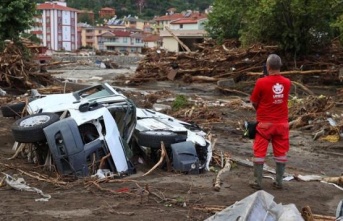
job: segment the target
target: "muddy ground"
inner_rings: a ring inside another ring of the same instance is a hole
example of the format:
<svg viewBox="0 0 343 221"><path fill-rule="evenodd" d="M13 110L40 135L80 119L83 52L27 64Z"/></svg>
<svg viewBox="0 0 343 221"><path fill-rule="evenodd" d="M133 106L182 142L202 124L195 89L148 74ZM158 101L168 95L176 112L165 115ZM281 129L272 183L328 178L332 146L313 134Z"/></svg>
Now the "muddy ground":
<svg viewBox="0 0 343 221"><path fill-rule="evenodd" d="M64 184L51 183L37 179L39 174L53 177L57 174L45 171L39 166L30 163L24 158L20 156L13 160L7 160L13 155L12 146L14 141L10 129L11 125L16 119L0 117L0 168L2 172L24 178L28 185L41 189L44 193L52 195L48 202L35 202L41 196L33 192L18 191L5 187L0 188L0 220L149 220L203 220L212 215L213 211L223 209L255 192L247 185L253 174L251 167L235 164L230 172L223 177L222 187L219 192L213 191L213 182L216 172L208 172L198 175L188 175L170 172L160 169L145 177L141 176L152 167L149 165L137 164L137 174L105 183L100 183L98 187L92 183L90 178L82 179ZM313 141L311 132L291 130L291 145L286 172L292 174L338 176L343 172L343 156L342 141L335 143L323 141ZM293 180L285 183L285 190L273 190L271 179L265 178L263 182L264 190L275 196L275 202L285 204L294 203L299 210L309 205L314 213L334 217L338 202L343 198L343 191L331 185L318 182L302 182ZM219 122L201 124L201 126L212 133L218 140L214 148L230 153L234 158L248 159L252 157L252 140L242 139L242 132L237 129L238 123L245 119L254 119L254 112L251 108L224 107L209 107L208 111L212 111L223 120ZM186 85L181 83L159 82L152 82L147 84L129 88L122 86L124 90L146 91L153 90L170 90L177 94L181 93L191 96L197 96L209 100L228 100L237 98L236 96L219 94L212 84ZM269 166L275 167L270 153L266 162ZM337 114L343 114L342 110L337 109ZM144 189L150 191L150 196ZM273 175L266 172L265 175Z"/></svg>

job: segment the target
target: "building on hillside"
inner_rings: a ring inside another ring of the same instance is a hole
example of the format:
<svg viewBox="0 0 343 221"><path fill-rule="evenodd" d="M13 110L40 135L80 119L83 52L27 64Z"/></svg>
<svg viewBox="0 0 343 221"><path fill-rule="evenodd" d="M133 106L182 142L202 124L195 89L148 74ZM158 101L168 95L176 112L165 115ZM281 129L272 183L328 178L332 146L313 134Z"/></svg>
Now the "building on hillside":
<svg viewBox="0 0 343 221"><path fill-rule="evenodd" d="M106 32L113 30L111 27L105 26L93 26L86 24L80 23L79 26L81 35L80 40L81 38L81 46L95 49L100 49L98 45L98 36Z"/></svg>
<svg viewBox="0 0 343 221"><path fill-rule="evenodd" d="M37 5L37 9L41 12L40 18L36 18L36 22L34 27L29 31L34 34L41 39L42 45L48 47L48 49L57 50L61 50L72 51L77 49L77 16L78 10L68 7L64 1L54 1L42 3Z"/></svg>
<svg viewBox="0 0 343 221"><path fill-rule="evenodd" d="M206 35L206 31L204 30L172 30L173 36L170 32L166 31L161 31L160 34L163 40L162 41L162 45L164 49L170 51L174 52L178 52L185 51L185 50L174 37L175 36L187 46L191 51L195 49L194 44L195 43L201 43L203 42Z"/></svg>
<svg viewBox="0 0 343 221"><path fill-rule="evenodd" d="M144 30L144 27L147 23L147 21L140 19L136 17L127 17L129 18L124 18L125 24L126 27L140 29L140 30Z"/></svg>
<svg viewBox="0 0 343 221"><path fill-rule="evenodd" d="M102 50L115 51L123 53L131 52L132 53L141 53L141 51L144 46L144 44L142 40L142 35L138 33L133 34L129 32L120 30L115 30L113 31L106 32L104 33L99 35L97 39L98 39L98 41L99 49Z"/></svg>
<svg viewBox="0 0 343 221"><path fill-rule="evenodd" d="M133 30L135 29L144 32L150 31L149 27L149 22L146 21L138 18L139 17L130 17L132 16L121 18L117 18L115 15L114 17L108 20L107 23L108 26L114 29L118 29Z"/></svg>
<svg viewBox="0 0 343 221"><path fill-rule="evenodd" d="M152 22L148 21L143 27L143 32L146 33L157 34L157 33L154 29L155 25L154 27L155 22Z"/></svg>
<svg viewBox="0 0 343 221"><path fill-rule="evenodd" d="M32 19L34 19L34 23L30 30L26 31L28 32L33 35L34 35L39 39L40 39L41 42L40 42L43 46L43 41L42 43L43 37L42 22L43 22L42 20L42 16L36 16Z"/></svg>
<svg viewBox="0 0 343 221"><path fill-rule="evenodd" d="M157 17L153 19L156 23L154 28L155 28L157 33L162 30L165 30L165 27L169 27L170 22L184 17L184 14L180 13L171 13L173 14L168 14L164 16Z"/></svg>
<svg viewBox="0 0 343 221"><path fill-rule="evenodd" d="M159 48L162 46L162 37L158 35L154 34L150 34L143 37L143 39L144 47L146 48L150 48L154 49Z"/></svg>
<svg viewBox="0 0 343 221"><path fill-rule="evenodd" d="M113 20L111 23L111 19L107 24L107 26L108 26L113 29L126 29L125 22L124 20L120 19L115 19L117 20Z"/></svg>
<svg viewBox="0 0 343 221"><path fill-rule="evenodd" d="M169 28L173 30L204 30L205 28L205 23L208 19L206 14L197 13L193 13L192 15L188 17L184 17L170 22L169 24Z"/></svg>
<svg viewBox="0 0 343 221"><path fill-rule="evenodd" d="M80 26L79 25L78 23L77 34L78 32L77 39L77 47L79 50L82 46L82 30Z"/></svg>
<svg viewBox="0 0 343 221"><path fill-rule="evenodd" d="M204 39L207 33L206 33L204 25L207 20L207 14L198 12L193 12L189 11L183 14L183 17L177 18L178 19L168 21L168 26L166 23L163 30L159 31L162 38L162 44L164 49L175 52L179 52L185 50L177 40L175 36L184 44L191 50L194 50L194 43L201 43Z"/></svg>
<svg viewBox="0 0 343 221"><path fill-rule="evenodd" d="M102 18L108 19L114 17L115 15L115 9L107 7L103 8L101 8L99 12L99 17Z"/></svg>

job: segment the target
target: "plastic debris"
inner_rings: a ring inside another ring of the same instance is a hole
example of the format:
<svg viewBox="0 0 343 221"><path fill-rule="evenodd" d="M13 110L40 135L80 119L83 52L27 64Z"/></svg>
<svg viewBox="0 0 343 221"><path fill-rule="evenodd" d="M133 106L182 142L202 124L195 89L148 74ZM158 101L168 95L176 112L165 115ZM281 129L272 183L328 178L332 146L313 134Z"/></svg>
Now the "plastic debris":
<svg viewBox="0 0 343 221"><path fill-rule="evenodd" d="M35 192L43 196L43 198L35 199L36 203L38 201L44 201L44 202L48 201L51 197L51 195L42 193L42 190L38 189L37 188L28 186L23 178L15 178L5 173L3 173L5 176L5 180L6 184L16 190L22 191L26 191Z"/></svg>

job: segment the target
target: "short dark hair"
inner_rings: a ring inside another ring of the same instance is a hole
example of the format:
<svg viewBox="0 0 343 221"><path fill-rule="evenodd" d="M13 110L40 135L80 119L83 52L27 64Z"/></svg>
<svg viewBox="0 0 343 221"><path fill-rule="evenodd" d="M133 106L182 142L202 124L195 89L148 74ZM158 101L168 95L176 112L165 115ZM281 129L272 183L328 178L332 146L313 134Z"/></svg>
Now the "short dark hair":
<svg viewBox="0 0 343 221"><path fill-rule="evenodd" d="M272 70L280 70L281 66L282 66L282 62L280 57L278 55L274 54L270 54L267 59L267 61L266 65Z"/></svg>

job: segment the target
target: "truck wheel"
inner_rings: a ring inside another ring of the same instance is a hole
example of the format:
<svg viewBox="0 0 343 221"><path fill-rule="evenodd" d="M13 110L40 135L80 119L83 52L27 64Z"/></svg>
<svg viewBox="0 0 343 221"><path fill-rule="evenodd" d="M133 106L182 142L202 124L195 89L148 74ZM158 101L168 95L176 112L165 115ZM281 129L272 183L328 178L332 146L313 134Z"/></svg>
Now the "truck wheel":
<svg viewBox="0 0 343 221"><path fill-rule="evenodd" d="M21 116L21 114L24 109L26 105L26 103L24 102L18 102L20 103L6 105L1 107L2 116L5 117L12 117Z"/></svg>
<svg viewBox="0 0 343 221"><path fill-rule="evenodd" d="M14 137L15 141L23 143L32 143L41 141L45 140L45 136L43 130L46 127L58 121L60 117L56 114L52 113L37 113L39 114L35 114L27 116L17 120L12 126L12 133Z"/></svg>
<svg viewBox="0 0 343 221"><path fill-rule="evenodd" d="M141 132L137 132L136 137L137 135L137 142L139 145L154 148L160 148L161 146L161 141L163 141L166 147L169 147L171 144L185 141L187 139L187 135L183 135L177 134L173 132L167 131L143 131Z"/></svg>

